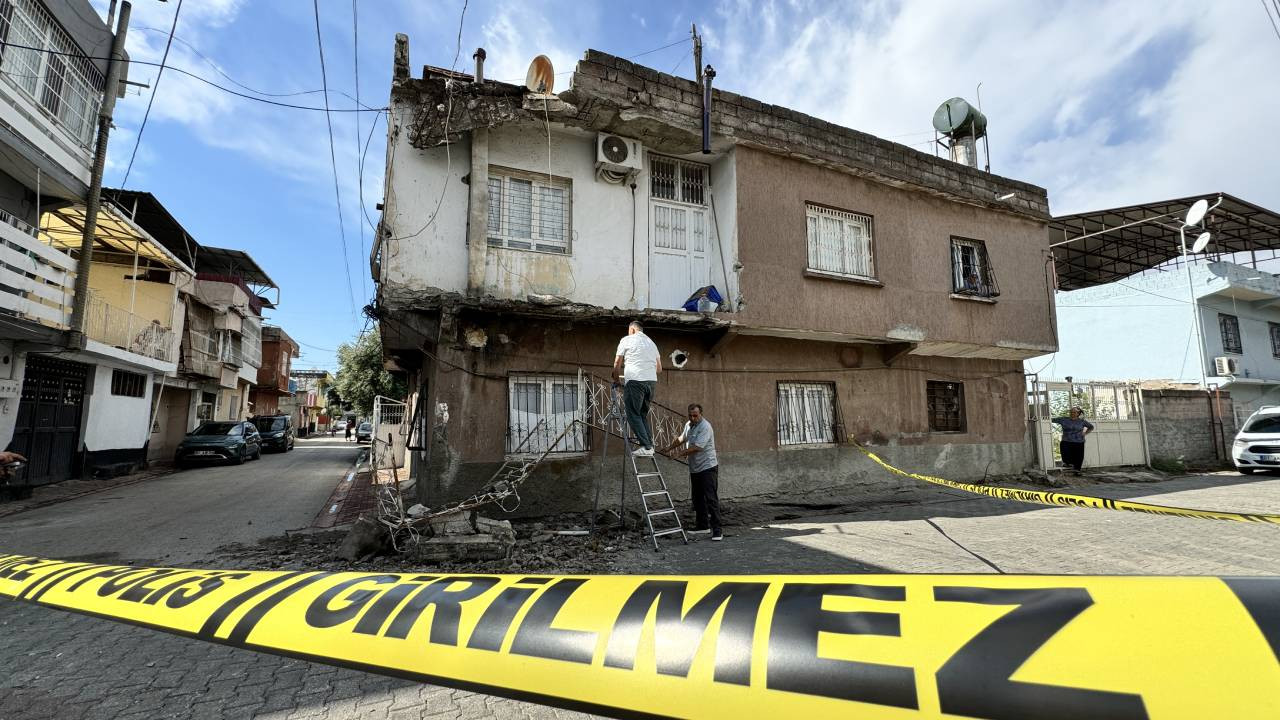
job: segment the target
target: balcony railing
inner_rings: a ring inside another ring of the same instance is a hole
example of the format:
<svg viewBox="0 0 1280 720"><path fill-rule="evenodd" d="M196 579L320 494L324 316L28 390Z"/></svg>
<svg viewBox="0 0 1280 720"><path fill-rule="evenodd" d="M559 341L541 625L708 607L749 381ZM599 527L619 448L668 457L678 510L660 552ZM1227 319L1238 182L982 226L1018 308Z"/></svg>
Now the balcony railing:
<svg viewBox="0 0 1280 720"><path fill-rule="evenodd" d="M121 308L110 305L91 291L86 305L85 320L85 335L93 340L141 355L166 362L174 362L174 332L157 321L144 318Z"/></svg>
<svg viewBox="0 0 1280 720"><path fill-rule="evenodd" d="M34 227L9 213L0 209L0 313L62 330L68 329L73 294L76 263L72 257L39 241Z"/></svg>
<svg viewBox="0 0 1280 720"><path fill-rule="evenodd" d="M218 342L215 336L192 330L186 332L186 339L182 346L183 354L181 365L183 371L212 378L220 377L222 366L219 359Z"/></svg>

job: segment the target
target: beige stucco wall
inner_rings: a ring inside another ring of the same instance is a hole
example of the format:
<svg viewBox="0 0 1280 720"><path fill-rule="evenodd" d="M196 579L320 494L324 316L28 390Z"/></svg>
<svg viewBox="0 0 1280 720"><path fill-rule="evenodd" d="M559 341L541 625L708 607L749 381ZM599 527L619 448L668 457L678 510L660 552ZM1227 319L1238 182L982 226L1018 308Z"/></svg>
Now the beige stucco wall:
<svg viewBox="0 0 1280 720"><path fill-rule="evenodd" d="M177 296L177 289L175 284L125 279L134 274L133 266L93 263L90 276L90 288L98 297L115 308L125 311L130 311L147 322L154 320L166 327L171 327L174 319L174 308Z"/></svg>
<svg viewBox="0 0 1280 720"><path fill-rule="evenodd" d="M926 342L953 342L1041 347L1045 353L1056 349L1049 285L1045 224L1032 218L988 210L874 182L802 161L743 147L738 150L738 244L744 311L731 317L743 325L848 334L868 338L911 340L921 335ZM814 203L872 216L876 273L882 287L804 276L807 260L805 203ZM951 236L984 240L1002 294L993 304L951 298Z"/></svg>

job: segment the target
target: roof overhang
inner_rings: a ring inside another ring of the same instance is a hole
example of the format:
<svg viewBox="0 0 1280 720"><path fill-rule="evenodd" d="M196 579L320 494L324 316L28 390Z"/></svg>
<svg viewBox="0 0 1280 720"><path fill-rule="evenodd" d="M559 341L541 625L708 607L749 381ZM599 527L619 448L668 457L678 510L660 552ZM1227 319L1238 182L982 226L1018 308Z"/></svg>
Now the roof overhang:
<svg viewBox="0 0 1280 720"><path fill-rule="evenodd" d="M1162 265L1181 257L1182 251L1180 230L1186 211L1197 200L1206 199L1212 204L1221 196L1221 204L1208 214L1201 225L1186 230L1188 245L1201 231L1210 231L1212 239L1203 254L1214 260L1240 252L1280 250L1280 214L1224 193L1208 194L1055 217L1048 224L1049 242L1055 261L1059 290L1075 290L1113 282Z"/></svg>
<svg viewBox="0 0 1280 720"><path fill-rule="evenodd" d="M109 202L103 202L96 219L94 251L126 256L136 256L142 265L182 271L193 275L195 271L145 230L132 221L119 207ZM74 204L46 212L41 219L41 236L45 243L55 248L78 256L86 220L87 206Z"/></svg>

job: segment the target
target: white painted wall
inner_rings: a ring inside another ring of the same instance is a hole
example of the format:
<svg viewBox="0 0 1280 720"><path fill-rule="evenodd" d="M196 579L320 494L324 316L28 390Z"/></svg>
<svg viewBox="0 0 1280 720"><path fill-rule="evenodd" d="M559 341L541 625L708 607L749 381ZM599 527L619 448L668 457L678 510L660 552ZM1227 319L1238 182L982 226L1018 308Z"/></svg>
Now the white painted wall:
<svg viewBox="0 0 1280 720"><path fill-rule="evenodd" d="M16 382L18 387L18 395L11 398L0 398L0 449L7 448L12 441L15 428L21 393L21 387L25 373L26 355L15 350L16 342L9 340L0 340L0 379Z"/></svg>
<svg viewBox="0 0 1280 720"><path fill-rule="evenodd" d="M140 398L111 395L111 382L113 370L117 368L137 373L140 368L100 361L91 370L92 381L86 399L83 441L86 450L93 451L120 449L142 449L150 435L150 416L154 376L143 371L146 378L144 396Z"/></svg>
<svg viewBox="0 0 1280 720"><path fill-rule="evenodd" d="M521 300L530 294L558 295L579 302L605 307L640 308L649 307L649 179L647 154L644 170L636 176L634 194L628 184L618 185L596 180L596 134L552 125L549 142L545 125L504 126L489 130L489 165L568 178L571 182L571 252L567 255L486 247L485 294ZM468 254L466 245L469 187L461 178L470 172L470 148L464 141L451 147L448 158L444 149L419 150L411 147L393 120L391 157L384 221L394 237L384 241L381 280L389 286L466 292ZM710 280L729 301L737 286L733 268L736 258L736 176L733 151L705 156L693 154L684 158L710 164L716 215L708 224L711 241Z"/></svg>

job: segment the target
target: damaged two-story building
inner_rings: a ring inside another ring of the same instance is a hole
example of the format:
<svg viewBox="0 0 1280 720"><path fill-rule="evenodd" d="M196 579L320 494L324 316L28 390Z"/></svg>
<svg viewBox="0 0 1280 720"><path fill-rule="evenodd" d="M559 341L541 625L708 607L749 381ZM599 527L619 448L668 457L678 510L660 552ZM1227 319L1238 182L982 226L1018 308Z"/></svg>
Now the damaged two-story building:
<svg viewBox="0 0 1280 720"><path fill-rule="evenodd" d="M870 444L900 466L964 478L1019 471L1030 461L1022 360L1056 351L1044 190L731 92L711 92L704 127L702 83L664 74L597 51L588 51L558 96L483 78L483 50L473 76L430 67L411 77L406 37L399 36L395 54L383 213L371 261L378 288L376 307L388 366L409 376L413 417L409 461L416 465L420 498L432 505L468 496L511 454L553 451L521 506L531 512L589 507L603 440L588 387L592 377L606 377L629 320L641 321L664 357L656 401L670 410L699 402L716 429L724 497L832 489L878 491L893 485L847 442Z"/></svg>

